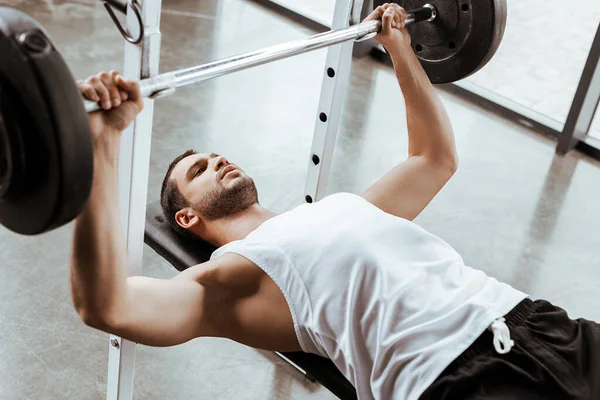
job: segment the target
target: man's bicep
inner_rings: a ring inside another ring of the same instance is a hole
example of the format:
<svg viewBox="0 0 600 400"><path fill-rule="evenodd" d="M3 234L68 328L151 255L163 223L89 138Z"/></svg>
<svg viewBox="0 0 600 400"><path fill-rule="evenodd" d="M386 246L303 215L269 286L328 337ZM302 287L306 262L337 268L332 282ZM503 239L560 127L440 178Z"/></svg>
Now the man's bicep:
<svg viewBox="0 0 600 400"><path fill-rule="evenodd" d="M201 284L191 279L172 279L168 280L137 276L128 278L127 285L127 298L115 325L110 332L135 342L153 346L170 346L186 342L198 336L214 336L213 328L206 312L206 292Z"/></svg>
<svg viewBox="0 0 600 400"><path fill-rule="evenodd" d="M387 213L409 220L416 218L442 188L454 172L453 168L432 161L425 157L413 156L395 167L366 190L361 196Z"/></svg>

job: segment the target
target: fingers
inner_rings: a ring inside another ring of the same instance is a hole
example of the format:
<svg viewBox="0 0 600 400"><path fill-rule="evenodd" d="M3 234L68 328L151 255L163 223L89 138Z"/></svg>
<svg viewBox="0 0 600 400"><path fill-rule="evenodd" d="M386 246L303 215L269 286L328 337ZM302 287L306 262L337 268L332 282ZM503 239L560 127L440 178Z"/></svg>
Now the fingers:
<svg viewBox="0 0 600 400"><path fill-rule="evenodd" d="M381 19L383 15L386 10L390 5L389 3L386 3L382 5L374 9L374 10L370 15L366 17L364 21L377 20Z"/></svg>
<svg viewBox="0 0 600 400"><path fill-rule="evenodd" d="M100 80L105 87L108 92L109 99L108 100L109 104L109 108L116 107L120 106L121 102L120 94L115 81L114 77L118 75L118 72L114 71L109 72L111 73L103 72L98 75Z"/></svg>
<svg viewBox="0 0 600 400"><path fill-rule="evenodd" d="M393 15L392 28L401 29L403 21L402 22L401 17L398 11L395 7L389 7L394 10Z"/></svg>
<svg viewBox="0 0 600 400"><path fill-rule="evenodd" d="M77 84L78 87L83 96L89 100L93 101L98 102L100 99L92 85L90 84L86 81L78 81Z"/></svg>
<svg viewBox="0 0 600 400"><path fill-rule="evenodd" d="M388 7L383 14L381 20L382 18L382 25L381 34L386 35L391 34L392 30L394 27L393 22L394 24L394 16L396 13L394 7Z"/></svg>
<svg viewBox="0 0 600 400"><path fill-rule="evenodd" d="M114 90L111 91L111 97L113 102L113 106L119 106L121 102L125 102L130 98L127 92L123 90L119 87L117 82L118 78L121 74L115 70L111 70L110 75L112 80L111 81L114 86Z"/></svg>
<svg viewBox="0 0 600 400"><path fill-rule="evenodd" d="M408 14L406 10L397 4L396 5L395 3L390 6L395 10L394 17L394 28L399 29L404 29L405 27L405 22L408 17Z"/></svg>
<svg viewBox="0 0 600 400"><path fill-rule="evenodd" d="M117 75L116 82L120 89L125 92L128 97L129 101L131 101L135 103L139 106L143 107L143 99L141 95L139 83L136 81L131 80L127 80L120 75Z"/></svg>
<svg viewBox="0 0 600 400"><path fill-rule="evenodd" d="M107 110L112 107L110 100L110 93L108 89L102 81L100 77L101 74L97 74L87 79L86 83L90 85L93 88L97 95L98 101L103 109Z"/></svg>
<svg viewBox="0 0 600 400"><path fill-rule="evenodd" d="M385 9L381 18L382 20L382 28L381 33L385 35L392 33L392 29L405 29L405 22L409 14L401 7L397 4L393 3L388 5Z"/></svg>
<svg viewBox="0 0 600 400"><path fill-rule="evenodd" d="M394 28L400 28L400 25L402 25L407 17L407 11L399 5L395 3L385 3L375 9L370 15L366 17L364 21L383 19L385 12L394 13L394 20L392 26Z"/></svg>
<svg viewBox="0 0 600 400"><path fill-rule="evenodd" d="M109 110L114 107L118 107L124 102L128 101L131 96L130 86L124 87L119 86L119 82L127 81L121 76L119 72L114 70L110 72L103 72L90 77L85 81L78 81L77 84L80 91L84 97L92 101L98 102L104 110Z"/></svg>

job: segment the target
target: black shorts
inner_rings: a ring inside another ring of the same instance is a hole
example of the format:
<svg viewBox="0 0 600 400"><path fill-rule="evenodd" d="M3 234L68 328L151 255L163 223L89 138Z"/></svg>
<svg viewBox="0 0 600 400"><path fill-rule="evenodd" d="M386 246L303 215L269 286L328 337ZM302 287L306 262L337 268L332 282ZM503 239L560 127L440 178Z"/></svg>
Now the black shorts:
<svg viewBox="0 0 600 400"><path fill-rule="evenodd" d="M486 330L469 348L447 367L431 386L421 395L420 400L479 399L524 399L528 400L571 399L587 399L600 400L600 324L583 319L571 320L565 311L543 300L532 301L526 298L505 317L514 346L508 354L498 354L494 349L492 332Z"/></svg>

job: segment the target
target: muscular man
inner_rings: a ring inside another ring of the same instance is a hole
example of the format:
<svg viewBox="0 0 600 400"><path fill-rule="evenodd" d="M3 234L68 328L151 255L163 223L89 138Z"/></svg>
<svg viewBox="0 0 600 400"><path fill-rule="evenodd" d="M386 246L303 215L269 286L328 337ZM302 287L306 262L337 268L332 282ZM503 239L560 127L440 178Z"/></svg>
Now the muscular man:
<svg viewBox="0 0 600 400"><path fill-rule="evenodd" d="M411 223L455 172L458 164L449 117L413 52L403 22L406 12L398 6L386 4L376 9L367 19L383 19L383 30L376 38L389 51L406 104L409 136L409 156L359 196L342 192L278 215L260 206L252 179L221 155L186 152L170 165L160 194L165 216L176 231L206 240L218 247L210 261L190 268L171 280L127 276L125 247L117 206L117 160L120 133L143 107L137 84L124 80L118 73L102 74L79 84L87 98L100 102L106 111L90 115L95 151L95 169L92 193L75 226L71 272L73 301L85 324L146 345L171 346L202 336L224 337L259 349L312 352L330 358L356 388L359 399L501 399L600 398L600 327L592 321L569 319L564 311L543 300L532 301L525 294L465 265L462 258L445 242Z"/></svg>

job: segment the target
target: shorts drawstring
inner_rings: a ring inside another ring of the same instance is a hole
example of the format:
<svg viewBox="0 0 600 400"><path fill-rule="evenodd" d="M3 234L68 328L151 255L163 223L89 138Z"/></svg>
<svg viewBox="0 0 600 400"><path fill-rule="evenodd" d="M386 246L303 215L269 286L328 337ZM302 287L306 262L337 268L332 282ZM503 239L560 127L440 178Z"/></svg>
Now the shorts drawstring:
<svg viewBox="0 0 600 400"><path fill-rule="evenodd" d="M510 331L508 327L505 322L505 318L502 317L497 319L493 322L489 328L493 333L493 342L495 350L500 354L505 354L509 353L511 349L514 345L514 341L510 339Z"/></svg>

